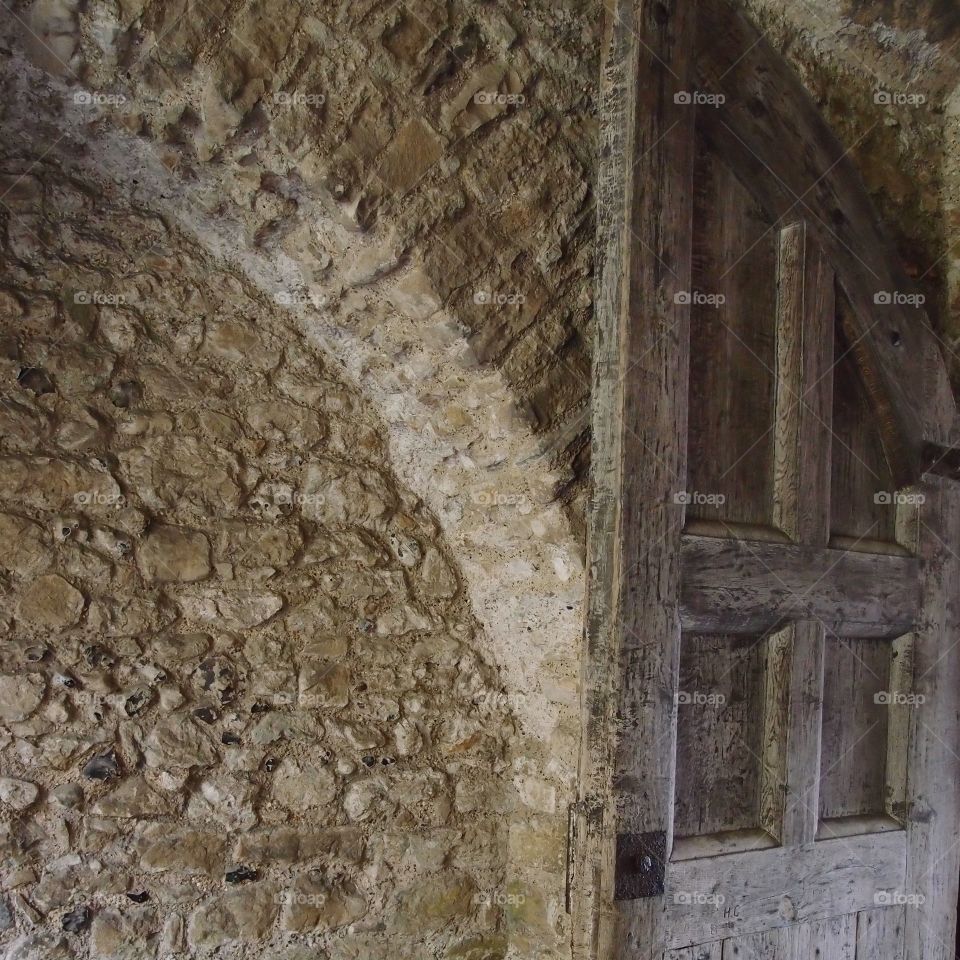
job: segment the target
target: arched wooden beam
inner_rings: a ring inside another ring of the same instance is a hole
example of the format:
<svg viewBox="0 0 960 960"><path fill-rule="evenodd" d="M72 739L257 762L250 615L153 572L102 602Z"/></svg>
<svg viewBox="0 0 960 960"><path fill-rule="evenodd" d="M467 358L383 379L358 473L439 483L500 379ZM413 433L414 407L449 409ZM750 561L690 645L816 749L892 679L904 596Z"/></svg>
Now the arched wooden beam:
<svg viewBox="0 0 960 960"><path fill-rule="evenodd" d="M918 481L923 471L922 453L925 444L956 445L957 411L945 364L923 307L913 300L917 292L883 230L854 163L789 65L741 12L725 0L703 0L699 4L696 61L701 91L722 102L697 107L698 130L743 178L743 182L771 217L783 221L805 219L836 271L839 283L850 305L849 316L843 319L872 399L893 475L903 485Z"/></svg>

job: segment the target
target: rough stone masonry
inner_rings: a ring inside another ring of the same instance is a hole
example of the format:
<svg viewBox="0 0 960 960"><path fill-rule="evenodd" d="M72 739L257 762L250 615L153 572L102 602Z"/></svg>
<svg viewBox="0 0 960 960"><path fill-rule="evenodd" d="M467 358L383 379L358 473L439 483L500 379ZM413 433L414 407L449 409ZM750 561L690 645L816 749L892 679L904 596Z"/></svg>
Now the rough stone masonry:
<svg viewBox="0 0 960 960"><path fill-rule="evenodd" d="M600 6L586 1L295 0L10 0L0 21L0 341L0 952L9 959L206 957L293 960L486 960L570 957L564 898L567 807L575 795L592 298L593 193ZM750 6L836 125L938 312L949 355L958 285L955 53L958 28L930 4L755 1ZM878 105L875 89L924 91L923 109Z"/></svg>

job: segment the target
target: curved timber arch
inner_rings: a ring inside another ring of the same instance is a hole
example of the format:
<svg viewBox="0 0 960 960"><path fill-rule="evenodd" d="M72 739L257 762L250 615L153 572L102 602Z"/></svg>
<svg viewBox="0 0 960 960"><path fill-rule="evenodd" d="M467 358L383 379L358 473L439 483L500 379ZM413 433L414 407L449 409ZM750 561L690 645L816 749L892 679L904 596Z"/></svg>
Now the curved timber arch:
<svg viewBox="0 0 960 960"><path fill-rule="evenodd" d="M958 864L952 848L958 775L956 615L947 599L960 585L960 500L953 483L958 416L943 360L915 289L882 231L858 172L796 76L746 18L725 0L691 3L609 2L603 68L597 329L594 365L594 485L590 523L587 639L583 679L584 735L572 886L576 955L596 958L895 957L952 958Z"/></svg>

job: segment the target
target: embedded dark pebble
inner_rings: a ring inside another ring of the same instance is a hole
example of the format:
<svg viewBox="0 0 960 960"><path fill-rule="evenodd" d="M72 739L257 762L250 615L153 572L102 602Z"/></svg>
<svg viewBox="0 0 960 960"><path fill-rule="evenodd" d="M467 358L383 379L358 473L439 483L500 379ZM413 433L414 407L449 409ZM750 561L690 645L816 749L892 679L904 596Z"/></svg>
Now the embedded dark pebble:
<svg viewBox="0 0 960 960"><path fill-rule="evenodd" d="M141 904L147 901L151 895L146 891L140 891L138 892L130 892L126 893L127 898L134 902L134 903Z"/></svg>
<svg viewBox="0 0 960 960"><path fill-rule="evenodd" d="M234 884L245 882L257 879L259 875L257 871L244 866L241 866L233 870L226 872L225 879L227 883Z"/></svg>
<svg viewBox="0 0 960 960"><path fill-rule="evenodd" d="M21 387L33 391L37 396L55 392L55 388L51 379L47 372L41 368L26 367L21 369L18 375L17 380Z"/></svg>
<svg viewBox="0 0 960 960"><path fill-rule="evenodd" d="M124 702L124 710L127 715L131 717L139 713L146 706L150 699L150 695L148 691L140 689L133 692Z"/></svg>
<svg viewBox="0 0 960 960"><path fill-rule="evenodd" d="M94 757L85 764L82 770L83 775L89 779L105 781L113 778L119 776L119 766L115 756L111 753Z"/></svg>
<svg viewBox="0 0 960 960"><path fill-rule="evenodd" d="M251 707L251 713L255 714L259 714L269 712L270 706L259 702L255 702Z"/></svg>
<svg viewBox="0 0 960 960"><path fill-rule="evenodd" d="M209 707L194 709L193 715L204 722L210 724L215 722L217 718L217 714Z"/></svg>
<svg viewBox="0 0 960 960"><path fill-rule="evenodd" d="M239 736L230 732L224 732L221 736L221 742L225 745L236 745L241 743L241 740Z"/></svg>
<svg viewBox="0 0 960 960"><path fill-rule="evenodd" d="M376 762L376 758L372 756L367 756L362 758L362 761L365 766L370 767L374 766Z"/></svg>
<svg viewBox="0 0 960 960"><path fill-rule="evenodd" d="M91 915L89 908L85 906L81 906L63 916L62 921L62 928L65 932L74 933L80 933L90 925Z"/></svg>
<svg viewBox="0 0 960 960"><path fill-rule="evenodd" d="M111 652L98 645L89 645L84 651L86 660L89 666L94 667L102 666L108 668L114 666L116 661Z"/></svg>
<svg viewBox="0 0 960 960"><path fill-rule="evenodd" d="M142 398L142 387L137 381L127 380L114 385L110 388L109 395L112 404L116 407L122 409L127 409L138 404Z"/></svg>
<svg viewBox="0 0 960 960"><path fill-rule="evenodd" d="M276 767L278 762L276 758L272 757L268 757L264 762L264 769L268 772L272 772Z"/></svg>

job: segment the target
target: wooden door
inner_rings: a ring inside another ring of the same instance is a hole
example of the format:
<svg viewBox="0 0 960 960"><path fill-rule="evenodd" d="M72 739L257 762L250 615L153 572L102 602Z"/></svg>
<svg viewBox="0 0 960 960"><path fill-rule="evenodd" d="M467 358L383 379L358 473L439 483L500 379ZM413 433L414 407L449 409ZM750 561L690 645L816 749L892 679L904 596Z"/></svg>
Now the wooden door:
<svg viewBox="0 0 960 960"><path fill-rule="evenodd" d="M576 955L600 958L939 960L952 956L957 887L960 667L955 601L960 585L960 505L956 488L956 411L944 368L922 310L909 304L912 287L879 229L855 169L784 62L726 1L624 3L610 3L604 74L604 159L599 194L601 256L594 386L594 471L581 799L577 807L572 896Z"/></svg>

